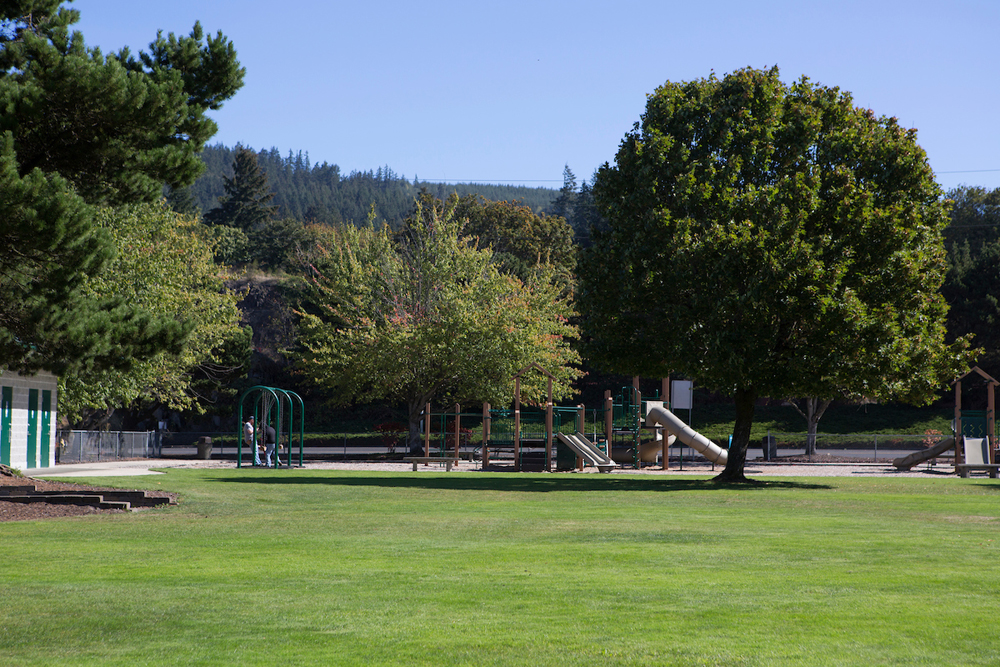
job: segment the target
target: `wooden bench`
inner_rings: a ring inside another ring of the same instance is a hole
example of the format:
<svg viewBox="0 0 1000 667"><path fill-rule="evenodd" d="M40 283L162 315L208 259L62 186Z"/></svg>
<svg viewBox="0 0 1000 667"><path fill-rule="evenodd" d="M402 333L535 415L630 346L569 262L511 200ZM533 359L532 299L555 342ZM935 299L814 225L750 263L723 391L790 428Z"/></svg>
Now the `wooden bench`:
<svg viewBox="0 0 1000 667"><path fill-rule="evenodd" d="M433 463L445 463L446 467L446 472L450 472L453 464L458 464L458 459L454 457L408 457L403 460L413 463L413 471L418 471L418 464L422 463L426 464Z"/></svg>

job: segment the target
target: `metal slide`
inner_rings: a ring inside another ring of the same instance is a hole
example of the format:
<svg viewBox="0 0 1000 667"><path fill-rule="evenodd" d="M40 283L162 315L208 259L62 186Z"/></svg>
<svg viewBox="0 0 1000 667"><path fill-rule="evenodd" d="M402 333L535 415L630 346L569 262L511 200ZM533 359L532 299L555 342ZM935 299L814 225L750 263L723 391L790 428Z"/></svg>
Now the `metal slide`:
<svg viewBox="0 0 1000 667"><path fill-rule="evenodd" d="M617 466L614 461L603 453L581 433L577 433L570 435L562 433L557 433L558 440L572 450L586 462L598 468L600 472L609 472Z"/></svg>
<svg viewBox="0 0 1000 667"><path fill-rule="evenodd" d="M697 451L712 463L723 465L727 462L728 452L692 429L670 411L664 408L654 407L649 410L646 416L647 423L651 422L663 427L667 431L675 435L681 442Z"/></svg>
<svg viewBox="0 0 1000 667"><path fill-rule="evenodd" d="M954 448L955 444L954 438L948 438L940 442L936 445L927 449L916 451L904 457L897 458L893 460L893 465L899 470L903 471L908 470L919 463L936 457L948 450Z"/></svg>

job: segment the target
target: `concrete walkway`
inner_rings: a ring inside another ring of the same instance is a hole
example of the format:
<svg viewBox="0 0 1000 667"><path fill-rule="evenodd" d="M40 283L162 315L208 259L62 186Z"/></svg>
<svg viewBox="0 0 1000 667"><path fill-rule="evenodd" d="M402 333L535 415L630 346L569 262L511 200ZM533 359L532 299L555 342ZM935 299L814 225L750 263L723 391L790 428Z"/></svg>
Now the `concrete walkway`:
<svg viewBox="0 0 1000 667"><path fill-rule="evenodd" d="M26 475L41 478L92 477L133 476L163 474L151 469L206 467L232 467L233 463L207 461L203 460L155 459L113 461L72 464L59 464L51 468L38 468L21 471Z"/></svg>

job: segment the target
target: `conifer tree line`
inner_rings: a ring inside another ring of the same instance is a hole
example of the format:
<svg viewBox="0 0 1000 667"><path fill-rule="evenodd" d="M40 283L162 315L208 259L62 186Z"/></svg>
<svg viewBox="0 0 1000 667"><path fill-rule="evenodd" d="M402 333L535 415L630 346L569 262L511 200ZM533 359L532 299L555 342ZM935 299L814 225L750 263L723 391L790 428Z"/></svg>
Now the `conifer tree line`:
<svg viewBox="0 0 1000 667"><path fill-rule="evenodd" d="M550 212L556 193L552 188L463 183L449 184L420 181L418 177L409 179L385 166L372 170L342 174L338 165L325 162L315 164L311 162L308 153L290 151L285 156L276 148L257 150L242 146L229 147L218 144L205 147L201 155L206 170L185 193L173 194L172 198L180 198L188 211L197 210L206 215L219 205L219 197L224 194L226 179L232 176L235 160L242 149L252 151L271 188L277 218L289 218L310 223L334 224L344 222L359 224L367 220L373 207L377 218L395 228L413 211L415 198L422 192L427 192L443 200L453 193L461 196L476 194L490 201L518 201L536 213Z"/></svg>

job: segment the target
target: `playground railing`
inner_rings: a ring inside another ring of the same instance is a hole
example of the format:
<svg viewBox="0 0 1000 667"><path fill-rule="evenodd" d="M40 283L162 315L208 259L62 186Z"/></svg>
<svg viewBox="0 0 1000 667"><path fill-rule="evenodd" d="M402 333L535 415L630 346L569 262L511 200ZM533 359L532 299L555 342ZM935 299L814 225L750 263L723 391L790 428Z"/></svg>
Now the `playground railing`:
<svg viewBox="0 0 1000 667"><path fill-rule="evenodd" d="M58 430L56 434L56 463L85 463L131 459L156 458L160 456L160 433L154 432L102 431Z"/></svg>
<svg viewBox="0 0 1000 667"><path fill-rule="evenodd" d="M874 461L888 461L915 451L930 448L942 440L952 436L948 434L836 434L816 433L815 438L815 449L817 455L825 457L841 457L855 459L870 459ZM769 432L768 436L774 438L778 457L794 457L806 455L809 435L805 433L787 433ZM751 442L747 458L753 458L762 448L759 442Z"/></svg>

